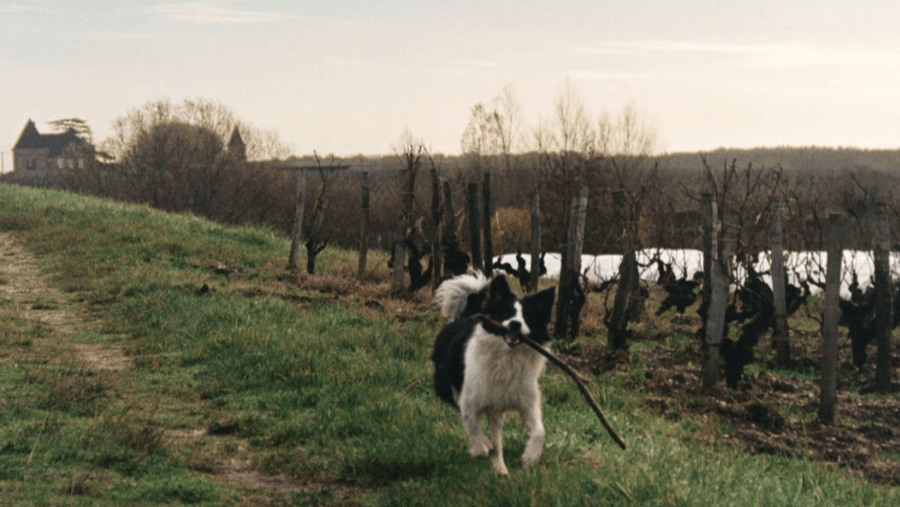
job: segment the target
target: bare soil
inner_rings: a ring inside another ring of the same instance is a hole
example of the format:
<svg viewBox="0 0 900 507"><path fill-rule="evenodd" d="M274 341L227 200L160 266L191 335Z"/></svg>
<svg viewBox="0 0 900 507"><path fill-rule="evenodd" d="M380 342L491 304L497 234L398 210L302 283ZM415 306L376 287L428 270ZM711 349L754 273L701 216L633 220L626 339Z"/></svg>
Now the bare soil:
<svg viewBox="0 0 900 507"><path fill-rule="evenodd" d="M792 363L787 370L777 370L769 341L763 339L757 347L756 367L745 368L745 378L736 389L727 389L723 380L718 389L709 392L701 387L700 368L702 357L699 347L675 347L665 346L666 337L676 332L689 336L695 335L701 324L698 317L663 314L668 331L639 339L659 342L659 347L634 347L632 352L614 352L599 342L576 356L567 356L567 361L595 374L618 374L644 393L643 404L652 412L673 420L688 417L727 423L728 434L716 436L700 428L693 436L696 441L713 445L724 445L753 454L770 454L805 459L842 468L865 477L877 483L900 485L900 399L895 388L893 394L872 394L874 371L873 360L862 370L855 369L850 360L849 340L842 337L836 424L822 424L818 419L819 397L818 373L820 352L818 333L792 332ZM900 353L894 348L893 353L894 376L900 364Z"/></svg>

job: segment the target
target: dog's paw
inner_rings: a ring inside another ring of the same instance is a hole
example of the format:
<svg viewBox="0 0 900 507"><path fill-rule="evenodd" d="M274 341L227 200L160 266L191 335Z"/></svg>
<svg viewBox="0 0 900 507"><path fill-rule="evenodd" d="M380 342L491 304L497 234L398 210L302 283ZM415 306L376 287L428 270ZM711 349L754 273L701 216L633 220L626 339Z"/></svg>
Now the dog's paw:
<svg viewBox="0 0 900 507"><path fill-rule="evenodd" d="M486 457L490 454L490 449L484 446L470 446L469 453L471 457Z"/></svg>
<svg viewBox="0 0 900 507"><path fill-rule="evenodd" d="M495 473L500 476L505 476L510 475L506 467L502 454L495 449L490 450L490 459Z"/></svg>
<svg viewBox="0 0 900 507"><path fill-rule="evenodd" d="M533 453L526 453L521 457L521 461L523 468L527 468L539 462L541 457L541 452Z"/></svg>
<svg viewBox="0 0 900 507"><path fill-rule="evenodd" d="M489 454L489 450L485 449L476 449L470 448L469 451L470 456L474 458L480 458L487 457Z"/></svg>
<svg viewBox="0 0 900 507"><path fill-rule="evenodd" d="M469 451L470 456L475 457L484 457L488 456L492 449L492 447L487 439L482 438L477 441L470 444Z"/></svg>

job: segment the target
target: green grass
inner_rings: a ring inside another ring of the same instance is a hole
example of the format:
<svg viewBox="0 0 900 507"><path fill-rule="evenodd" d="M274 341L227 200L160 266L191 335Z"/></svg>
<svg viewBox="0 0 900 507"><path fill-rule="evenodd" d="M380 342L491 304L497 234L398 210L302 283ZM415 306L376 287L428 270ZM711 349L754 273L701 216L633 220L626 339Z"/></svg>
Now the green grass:
<svg viewBox="0 0 900 507"><path fill-rule="evenodd" d="M746 455L693 441L698 431L714 435L728 429L686 417L674 422L651 415L640 407L641 394L630 390L613 374L595 378L589 387L630 449L623 452L609 439L568 378L552 370L543 381L547 438L542 465L525 471L515 464L527 438L522 424L512 417L506 430L510 478L495 478L488 461L469 459L458 415L436 398L431 389L429 353L438 318L431 311L413 308L418 318L398 320L386 313L367 311L351 296L338 300L303 287L307 279L284 270L288 244L265 229L224 227L192 216L169 216L147 208L85 198L58 192L0 186L0 231L13 233L40 261L42 270L63 290L72 294L95 327L67 338L74 342L124 347L135 364L121 373L87 371L44 326L22 320L0 303L0 345L0 505L238 505L253 499L291 505L638 505L642 506L775 505L810 506L897 505L900 501L899 489L880 486L804 460ZM212 474L231 459L273 476L292 477L301 487L295 492L268 492L214 479ZM356 263L353 253L325 250L318 262L323 273ZM63 303L39 295L32 300L58 311ZM204 435L193 440L172 436L199 429ZM229 274L215 274L210 265L228 266ZM213 290L205 296L196 291L206 282Z"/></svg>

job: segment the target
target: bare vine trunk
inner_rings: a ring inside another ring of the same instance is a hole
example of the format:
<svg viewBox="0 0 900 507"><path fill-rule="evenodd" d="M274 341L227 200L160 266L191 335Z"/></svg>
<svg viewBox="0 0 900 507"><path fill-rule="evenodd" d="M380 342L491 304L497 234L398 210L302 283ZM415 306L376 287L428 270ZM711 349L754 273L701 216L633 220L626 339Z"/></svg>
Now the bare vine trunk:
<svg viewBox="0 0 900 507"><path fill-rule="evenodd" d="M404 280L404 269L406 262L406 241L410 226L412 206L412 201L417 167L412 166L411 162L404 172L405 177L400 204L400 214L397 225L397 235L394 245L392 283L394 290L401 290Z"/></svg>
<svg viewBox="0 0 900 507"><path fill-rule="evenodd" d="M613 192L614 204L620 224L620 242L622 253L622 259L619 269L619 280L612 313L604 319L608 330L608 343L611 348L618 349L624 349L628 348L627 337L629 320L637 302L634 297L639 295L639 278L635 247L636 243L633 233L633 223L636 218L635 213L630 210L623 190Z"/></svg>

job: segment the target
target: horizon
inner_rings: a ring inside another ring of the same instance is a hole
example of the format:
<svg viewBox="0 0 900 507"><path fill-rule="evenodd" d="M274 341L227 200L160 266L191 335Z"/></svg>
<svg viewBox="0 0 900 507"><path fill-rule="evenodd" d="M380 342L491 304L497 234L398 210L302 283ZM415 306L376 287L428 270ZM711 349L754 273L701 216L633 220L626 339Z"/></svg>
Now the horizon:
<svg viewBox="0 0 900 507"><path fill-rule="evenodd" d="M766 0L749 5L709 6L707 2L650 0L622 5L581 0L514 2L465 0L426 6L410 0L393 0L376 5L359 0L328 3L267 1L171 2L139 1L123 7L109 0L78 6L58 1L39 1L28 5L0 4L0 50L9 77L4 80L0 143L5 171L12 169L11 149L29 118L42 133L51 132L47 122L64 117L82 117L93 130L95 145L111 135L113 120L152 100L201 98L220 102L254 128L275 131L297 157L316 152L344 157L388 155L406 131L436 154L459 155L460 141L474 104L487 104L508 85L522 108L522 127L526 132L552 117L554 102L564 82L571 83L594 122L603 113L614 116L630 105L658 133L660 154L799 147L889 150L900 149L900 59L894 20L900 15L900 3L862 0L851 6L832 0L817 3L812 11L806 2Z"/></svg>

